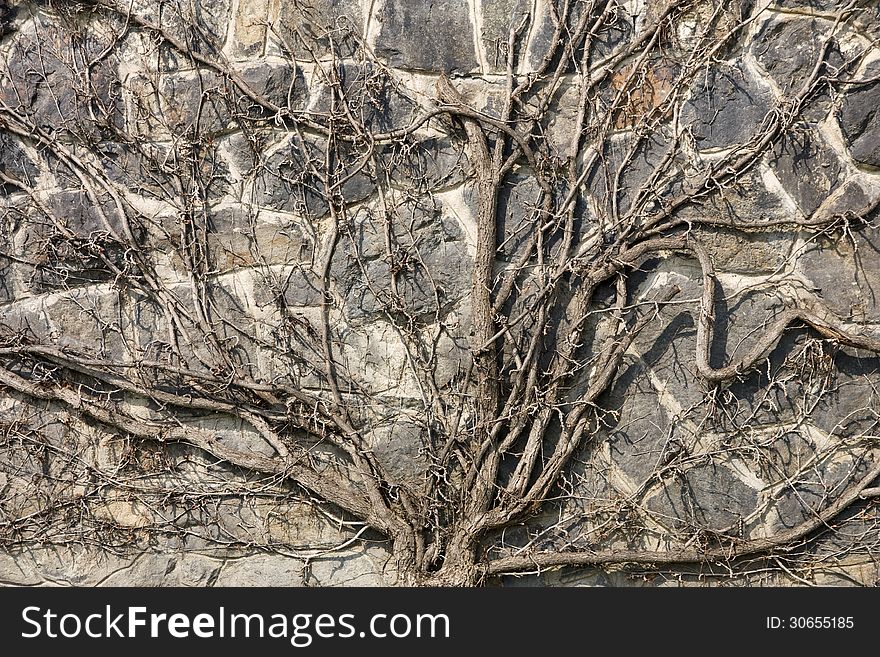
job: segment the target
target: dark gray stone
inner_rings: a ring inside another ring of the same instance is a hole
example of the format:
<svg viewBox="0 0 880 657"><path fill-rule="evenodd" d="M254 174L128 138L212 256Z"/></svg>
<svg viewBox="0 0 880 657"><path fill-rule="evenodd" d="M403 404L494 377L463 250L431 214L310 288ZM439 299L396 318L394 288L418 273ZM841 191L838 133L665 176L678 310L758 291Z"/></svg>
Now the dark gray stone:
<svg viewBox="0 0 880 657"><path fill-rule="evenodd" d="M65 132L87 141L92 141L121 127L123 122L120 84L116 71L118 60L114 52L99 61L98 57L108 46L106 38L95 31L86 31L81 36L39 18L33 32L16 34L7 59L8 73L0 78L0 100L44 130L52 132ZM80 65L84 61L96 61L95 65L87 67Z"/></svg>
<svg viewBox="0 0 880 657"><path fill-rule="evenodd" d="M632 363L624 368L614 388L602 404L603 408L619 413L618 420L608 434L612 461L639 487L659 468L667 464L668 460L679 455L680 445L678 440L672 440L670 420L660 403L658 394L644 374L643 364Z"/></svg>
<svg viewBox="0 0 880 657"><path fill-rule="evenodd" d="M817 12L837 12L853 4L851 0L776 0L774 4L778 7L793 10L811 10ZM874 4L875 0L857 0L855 6L869 6Z"/></svg>
<svg viewBox="0 0 880 657"><path fill-rule="evenodd" d="M759 170L753 167L737 177L735 181L721 190L716 189L705 197L699 198L682 207L677 213L681 218L700 217L719 218L730 222L735 227L748 225L759 226L762 222L792 218L790 207L781 196L766 187Z"/></svg>
<svg viewBox="0 0 880 657"><path fill-rule="evenodd" d="M334 79L329 77L329 64L325 69L326 73L312 77L312 84L317 90L309 108L313 111L321 113L349 114L354 117L369 131L386 131L410 126L422 112L418 105L408 96L404 88L382 67L376 66L369 62L357 62L345 61L337 65L334 73L338 82L338 90L334 86ZM344 97L347 111L342 107L339 96Z"/></svg>
<svg viewBox="0 0 880 657"><path fill-rule="evenodd" d="M802 123L785 134L773 151L770 163L783 186L796 202L805 216L809 217L827 198L836 187L841 177L842 167L836 154L824 141L821 136Z"/></svg>
<svg viewBox="0 0 880 657"><path fill-rule="evenodd" d="M47 204L51 210L55 220L80 237L87 238L98 233L111 233L122 236L123 232L122 220L111 198L105 195L100 200L101 204L100 209L96 207L91 198L85 191L71 190L53 192Z"/></svg>
<svg viewBox="0 0 880 657"><path fill-rule="evenodd" d="M277 106L290 110L302 110L307 103L309 91L302 70L290 62L270 60L252 60L236 67L236 71L243 81L252 91ZM237 92L239 98L238 107L246 116L271 118L271 112L258 103Z"/></svg>
<svg viewBox="0 0 880 657"><path fill-rule="evenodd" d="M647 507L656 513L657 522L682 530L708 530L738 534L738 524L757 508L758 492L745 484L726 466L716 463L693 467L682 474L666 480L661 488L647 503Z"/></svg>
<svg viewBox="0 0 880 657"><path fill-rule="evenodd" d="M380 155L381 163L395 185L424 193L461 184L469 176L471 169L463 143L444 137L430 137L414 143L395 143L386 147Z"/></svg>
<svg viewBox="0 0 880 657"><path fill-rule="evenodd" d="M106 224L100 217L98 209L84 191L57 191L51 195L41 209L29 208L9 234L11 245L18 258L30 264L19 269L21 289L39 293L83 286L115 279L116 274L103 258L108 260L117 268L125 270L125 247L120 233L121 223L114 207L106 196L100 198L101 208L109 220ZM141 233L134 228L135 237ZM48 210L49 216L43 213L43 209Z"/></svg>
<svg viewBox="0 0 880 657"><path fill-rule="evenodd" d="M226 129L232 122L231 90L222 76L210 70L202 70L166 74L162 79L159 87L163 110L163 118L174 133L193 131L198 134L219 132Z"/></svg>
<svg viewBox="0 0 880 657"><path fill-rule="evenodd" d="M627 133L608 141L604 156L598 163L588 180L587 189L604 207L607 212L612 213L615 199L617 212L621 216L627 213L643 211L649 212L657 210L664 200L681 193L681 157L677 156L667 159L672 142L664 131L654 131L643 138ZM638 197L638 207L632 206Z"/></svg>
<svg viewBox="0 0 880 657"><path fill-rule="evenodd" d="M399 420L388 426L381 427L373 431L371 437L371 448L374 455L389 475L390 483L407 487L412 491L422 491L427 481L425 474L429 469L427 433L426 428L408 420Z"/></svg>
<svg viewBox="0 0 880 657"><path fill-rule="evenodd" d="M29 157L14 135L0 132L0 173L7 177L22 183L28 187L36 187L38 170L35 164ZM4 195L17 193L21 189L14 185L0 182L0 190Z"/></svg>
<svg viewBox="0 0 880 657"><path fill-rule="evenodd" d="M396 68L450 73L455 72L466 73L477 67L477 61L474 51L473 27L470 20L470 9L467 0L439 0L429 3L413 3L406 0L387 0L377 18L381 25L374 48L378 57L386 59L389 65Z"/></svg>
<svg viewBox="0 0 880 657"><path fill-rule="evenodd" d="M13 30L13 22L18 12L18 8L10 5L9 0L2 0L0 3L0 38Z"/></svg>
<svg viewBox="0 0 880 657"><path fill-rule="evenodd" d="M851 221L851 226L858 228L864 223L871 223L876 216L878 207L880 203L880 195L877 191L868 188L858 179L851 179L842 184L821 207L820 215L829 219L844 218Z"/></svg>
<svg viewBox="0 0 880 657"><path fill-rule="evenodd" d="M481 0L482 26L481 36L487 63L493 70L505 70L507 61L507 49L509 33L512 28L518 28L531 8L531 3L524 0ZM524 40L528 33L524 29L519 39Z"/></svg>
<svg viewBox="0 0 880 657"><path fill-rule="evenodd" d="M802 88L811 74L822 51L823 42L833 27L832 22L803 18L771 18L764 25L754 40L753 51L757 60L784 93L798 93ZM840 51L832 44L826 53L825 60L829 66L840 66L843 62Z"/></svg>
<svg viewBox="0 0 880 657"><path fill-rule="evenodd" d="M339 57L351 57L357 50L357 39L362 36L363 18L360 0L311 0L307 2L281 2L277 29L285 42L285 47L291 47L297 58L306 60L317 59L330 55L332 42L332 53Z"/></svg>
<svg viewBox="0 0 880 657"><path fill-rule="evenodd" d="M716 290L716 318L710 352L710 363L716 368L740 361L764 335L766 329L785 308L783 300L773 294L758 290L736 297L735 301L727 302L723 290Z"/></svg>
<svg viewBox="0 0 880 657"><path fill-rule="evenodd" d="M754 464L755 469L761 478L770 485L781 483L789 479L797 479L803 470L811 467L815 462L817 450L813 442L797 431L789 431L768 441L757 440L753 450L747 450L742 453L743 457Z"/></svg>
<svg viewBox="0 0 880 657"><path fill-rule="evenodd" d="M541 187L530 172L518 172L509 176L499 192L498 199L498 240L500 244L500 253L508 259L513 257L525 243L532 239L534 223L541 209Z"/></svg>
<svg viewBox="0 0 880 657"><path fill-rule="evenodd" d="M120 185L131 193L164 200L175 196L176 190L173 185L171 173L166 164L167 154L142 143L126 144L119 142L104 142L96 149L96 153L101 159L104 171L109 180Z"/></svg>
<svg viewBox="0 0 880 657"><path fill-rule="evenodd" d="M197 53L213 57L219 56L231 22L231 8L232 0L212 0L208 2L192 2L188 0L174 0L158 3L149 0L134 3L133 9L140 17L153 24L162 26L165 31ZM162 50L163 63L172 68L189 66L192 62L190 57L171 48Z"/></svg>
<svg viewBox="0 0 880 657"><path fill-rule="evenodd" d="M840 239L822 239L811 245L798 260L798 265L806 277L813 282L815 291L829 308L843 318L852 318L858 321L876 321L880 314L880 232L875 226L866 226L856 233L858 249L854 249L850 240Z"/></svg>
<svg viewBox="0 0 880 657"><path fill-rule="evenodd" d="M824 388L820 388L809 397L809 401L814 402L811 407L810 422L829 435L840 437L855 435L872 431L875 427L876 417L875 409L880 405L880 397L874 384L880 374L880 359L873 354L851 351L838 351L828 348L828 355L833 358L834 371Z"/></svg>
<svg viewBox="0 0 880 657"><path fill-rule="evenodd" d="M330 208L325 187L310 169L309 161L320 171L323 166L325 147L318 138L290 136L281 147L266 157L265 165L258 171L254 183L254 201L256 205L277 210L292 212L304 217L318 218L329 214ZM337 159L342 163L342 170L337 172L338 179L353 174L335 192L337 203L354 203L364 200L375 192L375 183L364 168L357 172L345 170L346 165L354 165L358 160L357 156L341 153Z"/></svg>
<svg viewBox="0 0 880 657"><path fill-rule="evenodd" d="M815 518L816 514L846 492L849 487L853 485L866 474L872 460L856 453L841 453L839 461L830 461L827 456L802 473L796 480L779 494L775 502L778 518L775 529L780 530L792 529Z"/></svg>
<svg viewBox="0 0 880 657"><path fill-rule="evenodd" d="M612 55L615 50L632 39L635 31L634 18L627 10L618 5L618 10L610 13L599 27L591 42L591 62L596 63Z"/></svg>
<svg viewBox="0 0 880 657"><path fill-rule="evenodd" d="M311 270L302 266L285 267L281 270L259 274L255 283L254 296L255 303L260 306L273 305L287 308L306 307L319 307L324 300L323 287L320 277Z"/></svg>
<svg viewBox="0 0 880 657"><path fill-rule="evenodd" d="M807 330L793 326L783 334L778 344L759 365L728 384L717 395L711 408L711 417L717 431L725 432L736 445L740 436L747 435L759 428L778 430L778 425L796 422L803 417L808 382L804 380L804 373L798 370L797 356L812 337Z"/></svg>
<svg viewBox="0 0 880 657"><path fill-rule="evenodd" d="M773 106L772 96L768 88L753 76L741 62L720 64L710 69L705 76L699 76L692 89L690 98L684 105L681 116L681 124L692 129L699 150L721 149L744 143L755 135L764 118Z"/></svg>
<svg viewBox="0 0 880 657"><path fill-rule="evenodd" d="M839 122L851 156L858 163L872 167L880 167L880 81L863 85L854 85L844 96L839 115ZM876 66L871 70L875 75L880 72L880 66Z"/></svg>
<svg viewBox="0 0 880 657"><path fill-rule="evenodd" d="M384 221L360 217L339 241L331 266L331 276L345 299L345 313L351 319L384 316L388 313L406 323L412 320L430 320L449 311L452 304L466 294L470 287L471 265L463 232L456 220L428 207L408 204L397 209L393 216L391 256L387 251ZM392 275L396 281L398 297L392 296Z"/></svg>

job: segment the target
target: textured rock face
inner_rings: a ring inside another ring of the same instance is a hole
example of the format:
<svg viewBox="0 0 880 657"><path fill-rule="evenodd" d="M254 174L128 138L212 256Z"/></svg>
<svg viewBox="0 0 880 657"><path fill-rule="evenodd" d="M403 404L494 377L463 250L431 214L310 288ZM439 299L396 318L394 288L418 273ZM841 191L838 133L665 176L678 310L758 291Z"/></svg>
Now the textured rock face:
<svg viewBox="0 0 880 657"><path fill-rule="evenodd" d="M747 142L756 132L771 106L771 95L766 83L760 80L749 67L740 62L722 64L707 72L705 79L692 89L691 101L685 108L684 122L692 126L698 149L705 150L728 148Z"/></svg>
<svg viewBox="0 0 880 657"><path fill-rule="evenodd" d="M449 73L454 72L466 73L474 69L477 63L474 47L474 29L471 21L469 3L465 0L442 0L434 2L416 4L400 0L387 0L377 18L381 26L376 42L377 54L388 61L389 65L397 68Z"/></svg>
<svg viewBox="0 0 880 657"><path fill-rule="evenodd" d="M362 450L386 468L391 493L418 495L439 472L431 458L439 440L427 417L431 392L466 397L458 386L472 368L472 300L479 163L461 122L437 116L437 87L447 79L482 119L502 116L509 31L524 26L513 69L518 81L558 62L542 58L556 33L550 3L509 0L376 0L165 2L136 0L137 27L39 2L0 3L0 357L15 376L51 388L58 359L32 360L23 351L36 345L130 368L141 388L124 391L117 380L73 379L90 394L111 400L125 396L129 414L145 427L158 418L210 437L210 444L264 464L282 451L259 427L211 407L171 413L161 394L220 400L234 375L245 374L254 385L234 399L237 408L266 404L278 425L297 408L298 398L277 399L273 386L321 393L326 359L344 374L347 387L334 392L363 431ZM819 300L841 318L876 333L880 320L880 81L880 15L871 1L831 40L835 13L850 2L779 0L769 3L740 2L714 24L719 34L750 17L755 25L731 36L708 67L684 78L697 27L711 20L704 8L689 15L633 92L628 63L580 99L570 70L558 77L549 130L536 143L542 166L521 159L511 167L497 198L498 268L512 264L535 239L546 188L555 190L575 154L581 111L601 115L626 93L625 110L587 136L603 140L592 170L571 193L573 234L611 244L625 229L619 217L648 221L664 212L681 221L714 220L694 228L719 276L711 364L720 368L744 358L787 307ZM650 305L658 288L674 284L680 292L627 347L613 383L596 402L597 421L565 486L572 499L486 543L499 552L538 543L565 550L584 546L570 536L600 536L611 509L626 531L607 539L612 549L665 549L664 532L741 539L759 538L804 524L877 461L877 449L856 439L876 434L880 358L825 341L794 323L754 373L717 387L694 372L702 270L691 256L664 253L629 272L624 306ZM57 401L37 401L0 386L0 524L57 506L61 524L30 525L0 542L0 581L25 585L383 585L399 581L387 538L370 535L359 543L361 524L322 506L279 473L261 474L200 449L196 440L138 439L78 415ZM595 29L583 62L607 65L663 10L663 2L621 2ZM767 125L787 112L820 55L826 82L801 100L803 112L738 176L723 181L714 164L731 151L748 158ZM330 481L350 466L329 431L301 454ZM602 287L585 348L595 355L608 335L614 289ZM545 574L537 583L633 584L625 572ZM876 507L864 502L854 514L866 544L878 538ZM511 327L511 362L526 352L530 319ZM536 283L527 282L511 317L537 297ZM878 572L854 563L845 572L872 584ZM567 526L557 520L574 507L591 517ZM566 404L576 408L584 382L572 381ZM848 534L843 530L814 549L832 551ZM846 63L858 46L869 53L857 66ZM573 319L564 317L544 337L552 339ZM122 475L138 483L137 494L117 484ZM464 427L477 422L470 410L455 419ZM171 364L162 376L144 363ZM81 516L67 508L86 498ZM69 540L70 527L90 541ZM166 45L185 43L188 57ZM835 230L811 230L820 219Z"/></svg>
<svg viewBox="0 0 880 657"><path fill-rule="evenodd" d="M877 105L880 101L880 83L874 82L854 88L844 99L840 114L840 123L842 131L849 146L851 155L856 162L874 167L880 167L880 110ZM880 66L874 66L868 70L875 75L880 71Z"/></svg>

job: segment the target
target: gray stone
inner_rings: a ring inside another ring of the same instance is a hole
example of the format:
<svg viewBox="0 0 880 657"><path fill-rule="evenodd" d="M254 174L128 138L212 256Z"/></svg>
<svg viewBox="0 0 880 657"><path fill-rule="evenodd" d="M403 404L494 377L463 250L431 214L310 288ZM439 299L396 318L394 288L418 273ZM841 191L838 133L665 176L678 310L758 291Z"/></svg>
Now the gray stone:
<svg viewBox="0 0 880 657"><path fill-rule="evenodd" d="M823 49L823 42L833 27L832 22L803 18L789 19L775 16L766 22L754 40L753 51L757 60L784 94L794 94L799 93L811 74ZM825 62L833 68L844 63L839 50L833 43L828 49L825 56Z"/></svg>
<svg viewBox="0 0 880 657"><path fill-rule="evenodd" d="M305 561L280 555L270 554L261 554L227 561L223 566L214 584L218 586L245 587L243 586L256 587L268 586L277 587L291 587L304 585L303 574L305 567Z"/></svg>
<svg viewBox="0 0 880 657"><path fill-rule="evenodd" d="M826 144L819 134L802 124L785 134L774 149L770 163L783 186L796 202L805 216L810 217L819 207L836 187L841 177L842 167L835 152Z"/></svg>
<svg viewBox="0 0 880 657"><path fill-rule="evenodd" d="M157 3L153 0L135 0L132 4L132 10L139 16L152 24L159 25L180 42L200 54L215 57L219 55L224 43L230 22L232 0L211 0L211 2L192 2L188 0L173 0L169 2ZM192 64L191 58L170 48L164 51L166 64L184 68Z"/></svg>
<svg viewBox="0 0 880 657"><path fill-rule="evenodd" d="M815 518L817 513L830 504L832 500L845 493L847 489L865 475L872 459L853 454L842 454L840 459L835 461L822 460L801 474L795 482L785 487L777 497L774 506L777 512L777 520L774 527L777 531L791 529Z"/></svg>
<svg viewBox="0 0 880 657"><path fill-rule="evenodd" d="M760 477L770 485L776 485L790 479L797 479L802 471L810 468L815 462L818 451L810 439L795 431L787 431L767 441L761 440L754 441L754 448L751 452L744 450L743 457L753 463Z"/></svg>
<svg viewBox="0 0 880 657"><path fill-rule="evenodd" d="M106 196L100 198L101 208L108 220L106 224L100 217L98 208L83 191L58 191L48 197L41 209L32 208L22 217L22 221L9 233L10 243L21 258L31 265L29 272L19 280L22 289L36 293L71 288L114 279L116 275L112 268L127 268L124 262L126 247L120 232L121 226L119 215Z"/></svg>
<svg viewBox="0 0 880 657"><path fill-rule="evenodd" d="M18 12L18 7L11 6L8 0L2 0L0 3L0 37L1 37L14 30L13 22Z"/></svg>
<svg viewBox="0 0 880 657"><path fill-rule="evenodd" d="M853 4L850 0L775 0L774 4L778 7L793 10L811 11L828 13L837 12ZM874 0L857 0L855 6L869 6L874 4Z"/></svg>
<svg viewBox="0 0 880 657"><path fill-rule="evenodd" d="M332 72L329 65L325 65L320 74L316 71L312 77L313 97L310 103L310 110L324 114L340 114L351 115L369 131L384 131L408 127L423 113L420 107L407 93L405 88L384 68L368 61L362 62L343 61L335 66ZM340 96L344 97L346 110L340 103Z"/></svg>
<svg viewBox="0 0 880 657"><path fill-rule="evenodd" d="M728 302L722 290L716 290L716 319L714 327L713 339L710 350L710 363L715 367L721 367L741 360L763 336L766 329L785 308L783 300L774 294L759 290L737 296L732 302Z"/></svg>
<svg viewBox="0 0 880 657"><path fill-rule="evenodd" d="M873 383L880 374L880 358L870 353L848 351L838 351L829 349L829 354L833 359L834 371L824 388L814 388L814 392L805 398L811 403L809 419L812 424L831 436L840 437L860 434L872 431L876 421L875 410L880 402L877 391ZM822 372L818 372L814 378L821 378Z"/></svg>
<svg viewBox="0 0 880 657"><path fill-rule="evenodd" d="M345 313L351 319L384 316L389 313L407 323L412 320L431 320L448 312L452 304L466 294L470 285L471 267L462 229L454 219L430 208L418 205L406 205L398 209L393 218L391 254L387 252L385 230L382 221L360 219L339 242L331 266L331 276L345 298ZM397 284L397 298L392 293L392 275Z"/></svg>
<svg viewBox="0 0 880 657"><path fill-rule="evenodd" d="M409 420L401 419L384 426L378 427L371 432L370 439L372 452L389 476L389 483L403 486L416 493L423 491L427 482L426 473L430 466L428 451L429 444L426 428Z"/></svg>
<svg viewBox="0 0 880 657"><path fill-rule="evenodd" d="M440 0L430 3L414 3L403 0L387 0L377 18L381 26L376 40L375 53L386 60L390 66L403 69L451 73L455 72L464 73L472 71L477 65L474 49L473 27L470 20L470 9L467 0Z"/></svg>
<svg viewBox="0 0 880 657"><path fill-rule="evenodd" d="M273 104L289 110L302 110L307 102L309 92L305 78L301 69L290 62L264 59L248 61L235 67L236 72L244 83L256 94ZM238 110L249 117L259 117L272 118L273 114L257 102L240 93L236 93L239 97Z"/></svg>
<svg viewBox="0 0 880 657"><path fill-rule="evenodd" d="M681 157L666 158L673 143L665 132L659 130L642 137L626 133L608 141L603 155L588 180L587 189L602 205L605 212L613 212L616 204L616 211L620 217L632 213L656 211L665 200L681 193ZM638 200L637 207L632 206Z"/></svg>
<svg viewBox="0 0 880 657"><path fill-rule="evenodd" d="M337 57L351 57L357 50L357 40L362 36L363 20L361 4L360 0L311 0L307 3L295 2L281 2L277 29L286 47L290 47L297 58L306 60L317 59L333 54Z"/></svg>
<svg viewBox="0 0 880 657"><path fill-rule="evenodd" d="M608 440L611 450L611 459L632 481L634 485L639 486L646 482L656 469L667 464L668 460L679 456L680 444L677 440L671 440L670 420L660 403L658 394L644 375L643 365L632 364L624 368L616 386L608 395L602 407L619 414L618 419L609 431Z"/></svg>
<svg viewBox="0 0 880 657"><path fill-rule="evenodd" d="M708 465L699 465L687 470L682 474L669 478L655 495L648 500L647 507L654 512L658 522L681 530L707 530L739 534L739 524L757 508L758 492L744 483L727 467L716 462Z"/></svg>
<svg viewBox="0 0 880 657"><path fill-rule="evenodd" d="M435 353L436 357L436 364L433 371L433 378L439 389L448 385L458 378L466 374L470 360L470 355L467 339L456 331L452 330L441 334L437 341Z"/></svg>
<svg viewBox="0 0 880 657"><path fill-rule="evenodd" d="M524 0L480 0L482 20L482 27L481 38L486 60L489 67L494 70L506 70L507 58L507 48L510 30L518 28L531 8L531 4ZM522 40L528 35L525 29L519 38Z"/></svg>
<svg viewBox="0 0 880 657"><path fill-rule="evenodd" d="M878 303L880 299L880 255L880 230L873 226L868 226L857 232L857 251L850 240L832 238L819 240L811 245L798 260L798 267L814 285L814 291L821 296L826 305L843 318L852 318L859 321L876 321L880 314Z"/></svg>
<svg viewBox="0 0 880 657"><path fill-rule="evenodd" d="M284 224L270 223L260 218L258 213L253 212L246 206L223 206L210 216L210 225L206 240L212 270L222 273L245 267L292 263L310 258L313 250L311 242L298 224L291 222Z"/></svg>
<svg viewBox="0 0 880 657"><path fill-rule="evenodd" d="M96 150L108 179L134 194L161 199L172 197L176 194L169 169L165 163L168 154L147 144L124 144L117 142L103 142Z"/></svg>
<svg viewBox="0 0 880 657"><path fill-rule="evenodd" d="M498 240L500 244L500 253L506 258L511 259L533 236L534 222L541 211L541 187L529 170L509 175L498 194Z"/></svg>
<svg viewBox="0 0 880 657"><path fill-rule="evenodd" d="M308 137L301 140L295 136L291 136L267 158L264 165L257 173L254 183L254 202L259 206L296 213L302 217L317 218L328 215L330 208L324 184L310 168L309 161L320 173L323 165L325 145L316 138ZM375 190L375 183L364 167L357 171L345 171L345 164L355 165L357 157L340 154L339 159L342 163L342 170L337 172L337 178L348 178L335 191L336 203L356 203L369 197Z"/></svg>
<svg viewBox="0 0 880 657"><path fill-rule="evenodd" d="M710 409L716 430L731 436L731 440L738 441L737 436L748 435L758 429L778 431L778 425L797 422L802 416L807 382L802 380L803 372L798 373L797 356L811 337L806 330L793 326L781 337L777 345L760 365L726 385L720 395L716 396ZM755 323L761 320L756 318Z"/></svg>
<svg viewBox="0 0 880 657"><path fill-rule="evenodd" d="M762 222L792 219L790 204L778 193L767 188L759 170L753 167L740 175L726 187L720 190L715 189L705 196L690 202L677 211L677 215L683 218L702 217L722 219L730 223L734 228L748 226L759 227Z"/></svg>
<svg viewBox="0 0 880 657"><path fill-rule="evenodd" d="M395 185L421 192L431 192L461 184L470 173L471 169L463 144L446 137L430 137L417 142L401 144L395 143L388 146L381 153L381 163Z"/></svg>
<svg viewBox="0 0 880 657"><path fill-rule="evenodd" d="M710 69L705 76L700 75L691 91L691 96L682 109L681 120L682 125L691 129L696 140L697 148L701 150L722 149L745 143L756 134L764 118L773 106L772 96L768 88L761 82L740 62L720 64Z"/></svg>
<svg viewBox="0 0 880 657"><path fill-rule="evenodd" d="M256 303L261 306L273 305L287 308L310 307L318 307L324 302L323 286L319 276L310 269L302 266L282 267L279 271L258 273L254 291L254 298Z"/></svg>
<svg viewBox="0 0 880 657"><path fill-rule="evenodd" d="M37 185L38 170L35 164L30 158L15 137L6 133L0 133L0 173L7 177L18 181L31 189ZM20 187L0 181L0 191L5 195L12 194L20 191Z"/></svg>
<svg viewBox="0 0 880 657"><path fill-rule="evenodd" d="M717 271L750 275L758 273L771 273L779 270L785 263L796 238L795 233L775 232L762 232L757 235L714 227L694 230L709 254Z"/></svg>
<svg viewBox="0 0 880 657"><path fill-rule="evenodd" d="M880 202L880 190L868 186L858 179L850 179L838 188L822 205L816 214L820 217L826 218L830 221L842 218L850 222L850 226L857 228L866 223L871 223L876 215L876 211Z"/></svg>
<svg viewBox="0 0 880 657"><path fill-rule="evenodd" d="M197 134L218 132L226 129L232 123L231 90L222 76L210 70L198 70L163 75L159 88L164 119L173 133L180 133L191 131Z"/></svg>
<svg viewBox="0 0 880 657"><path fill-rule="evenodd" d="M334 551L327 555L314 559L311 563L311 577L306 581L306 585L341 586L386 586L391 584L394 575L392 564L387 564L388 556L379 548L359 548L340 551Z"/></svg>
<svg viewBox="0 0 880 657"><path fill-rule="evenodd" d="M632 39L635 31L634 18L626 9L618 5L618 10L610 13L600 26L591 42L591 62L596 63L603 60L612 55L615 50Z"/></svg>
<svg viewBox="0 0 880 657"><path fill-rule="evenodd" d="M111 198L105 194L100 199L100 210L96 207L91 198L85 191L64 190L53 193L49 199L47 204L52 211L53 219L78 236L87 238L98 233L110 233L122 236L124 230L121 218Z"/></svg>
<svg viewBox="0 0 880 657"><path fill-rule="evenodd" d="M114 53L98 61L98 56L108 45L104 37L93 31L85 33L81 38L40 18L32 30L15 35L7 60L8 74L0 77L0 99L15 111L25 116L39 128L47 131L68 133L86 141L92 141L121 127L122 121L120 83L116 72L117 60ZM96 65L88 67L80 66L78 62L95 60Z"/></svg>
<svg viewBox="0 0 880 657"><path fill-rule="evenodd" d="M851 156L858 163L872 167L880 167L880 81L868 84L856 85L845 94L839 114L839 122ZM880 65L873 70L880 72Z"/></svg>
<svg viewBox="0 0 880 657"><path fill-rule="evenodd" d="M215 583L222 562L203 556L184 552L173 554L154 552L146 552L131 560L130 565L108 574L101 582L102 586L179 586L200 587Z"/></svg>

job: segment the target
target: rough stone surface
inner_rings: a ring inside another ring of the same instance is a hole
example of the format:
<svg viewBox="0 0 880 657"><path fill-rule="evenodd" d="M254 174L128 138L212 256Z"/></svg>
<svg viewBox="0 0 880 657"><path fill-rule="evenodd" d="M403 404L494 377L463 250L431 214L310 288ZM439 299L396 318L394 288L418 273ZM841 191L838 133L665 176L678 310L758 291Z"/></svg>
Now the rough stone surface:
<svg viewBox="0 0 880 657"><path fill-rule="evenodd" d="M704 466L697 466L664 483L662 489L648 501L648 508L656 513L658 522L663 523L682 524L696 528L737 533L738 526L757 507L757 491L749 487L726 466L714 464Z"/></svg>
<svg viewBox="0 0 880 657"><path fill-rule="evenodd" d="M754 51L756 59L783 92L800 91L814 69L822 52L823 42L833 23L802 18L787 19L783 18L773 18L767 21L755 39ZM833 44L825 54L824 61L830 66L840 66L842 59L839 51Z"/></svg>
<svg viewBox="0 0 880 657"><path fill-rule="evenodd" d="M403 206L397 210L404 222L395 222L389 251L383 226L374 220L361 221L352 227L351 234L336 251L333 272L338 287L346 300L346 309L351 319L381 317L386 313L396 314L401 313L419 319L445 315L454 303L465 294L469 284L469 263L462 230L456 220L431 207ZM395 296L392 285L392 277L397 289Z"/></svg>
<svg viewBox="0 0 880 657"><path fill-rule="evenodd" d="M880 167L880 83L876 82L866 85L859 85L850 90L844 97L839 117L841 129L848 144L851 156L858 163L874 167ZM875 66L871 69L875 74L880 70L880 66Z"/></svg>
<svg viewBox="0 0 880 657"><path fill-rule="evenodd" d="M682 111L682 124L692 130L699 149L704 150L726 148L747 142L756 132L771 107L771 94L765 83L758 81L752 72L739 62L721 64L709 70L691 91L691 98Z"/></svg>
<svg viewBox="0 0 880 657"><path fill-rule="evenodd" d="M355 49L354 37L361 37L363 20L360 0L313 0L309 3L281 2L278 17L278 30L282 38L291 45L297 57L308 59L325 57L332 53L344 57L351 56Z"/></svg>
<svg viewBox="0 0 880 657"><path fill-rule="evenodd" d="M106 58L93 67L86 69L76 64L84 59L94 59L108 46L107 41L100 34L88 33L78 39L49 22L38 21L24 37L16 41L7 56L0 79L0 98L6 105L31 117L36 125L50 131L64 131L85 138L92 138L121 125L119 78L114 67L119 63Z"/></svg>
<svg viewBox="0 0 880 657"><path fill-rule="evenodd" d="M794 131L786 135L778 144L774 151L771 166L785 189L793 198L805 216L810 216L825 200L836 187L841 177L842 168L837 155L816 133L805 126L797 126Z"/></svg>
<svg viewBox="0 0 880 657"><path fill-rule="evenodd" d="M254 195L258 204L272 209L293 212L305 217L318 218L326 215L331 211L327 201L327 188L321 178L321 170L314 171L311 166L320 167L325 146L320 140L308 137L301 139L295 136L285 140L266 158L266 162L257 172L254 182ZM375 184L362 166L359 171L352 171L350 177L333 190L347 202L352 203L366 199L375 190Z"/></svg>
<svg viewBox="0 0 880 657"><path fill-rule="evenodd" d="M468 3L464 0L441 0L429 3L414 4L405 0L387 0L378 19L381 25L376 44L376 54L387 61L389 65L397 68L451 73L455 72L466 73L478 66L474 50L473 27L471 23Z"/></svg>

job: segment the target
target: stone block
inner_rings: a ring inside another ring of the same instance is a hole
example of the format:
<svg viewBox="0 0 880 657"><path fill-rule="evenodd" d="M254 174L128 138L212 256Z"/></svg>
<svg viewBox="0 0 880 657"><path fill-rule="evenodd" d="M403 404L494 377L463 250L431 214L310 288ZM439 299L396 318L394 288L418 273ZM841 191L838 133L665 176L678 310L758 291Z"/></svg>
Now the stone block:
<svg viewBox="0 0 880 657"><path fill-rule="evenodd" d="M709 69L705 76L699 76L691 90L690 98L683 107L681 117L682 126L690 128L696 141L698 150L726 149L746 142L756 135L766 115L773 107L772 95L767 87L753 75L751 71L738 61L719 64Z"/></svg>
<svg viewBox="0 0 880 657"><path fill-rule="evenodd" d="M441 0L430 3L413 3L406 0L386 0L377 18L380 25L375 47L376 54L394 68L432 72L455 73L467 73L475 69L478 63L474 49L474 29L470 19L470 8L467 0Z"/></svg>

